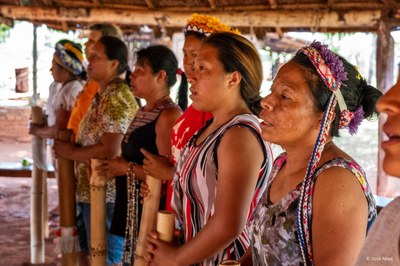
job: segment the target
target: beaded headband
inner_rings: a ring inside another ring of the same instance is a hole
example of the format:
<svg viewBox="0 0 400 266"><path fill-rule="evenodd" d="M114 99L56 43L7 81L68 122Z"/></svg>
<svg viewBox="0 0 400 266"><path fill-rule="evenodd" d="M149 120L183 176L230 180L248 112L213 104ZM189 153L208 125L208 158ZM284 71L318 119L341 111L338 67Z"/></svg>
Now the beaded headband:
<svg viewBox="0 0 400 266"><path fill-rule="evenodd" d="M79 76L84 71L83 60L83 56L82 51L78 48L72 43L67 42L63 44L57 43L55 47L56 60L57 62L68 70L73 74L77 76Z"/></svg>
<svg viewBox="0 0 400 266"><path fill-rule="evenodd" d="M201 15L196 13L191 16L191 17L184 28L183 31L184 34L189 31L199 32L201 34L208 36L213 33L218 32L229 32L234 33L240 35L240 33L237 29L233 29L227 25L223 23L217 18L213 16L205 15Z"/></svg>
<svg viewBox="0 0 400 266"><path fill-rule="evenodd" d="M344 81L348 79L343 63L337 55L327 48L327 45L323 45L319 42L314 41L310 46L304 47L299 50L302 52L308 57L314 66L317 72L329 90L331 90L335 96L341 112L340 119L340 128L345 128L347 127L352 135L356 133L359 126L363 118L364 113L361 106L353 112L349 111L346 104L340 89ZM361 79L360 73L357 78Z"/></svg>

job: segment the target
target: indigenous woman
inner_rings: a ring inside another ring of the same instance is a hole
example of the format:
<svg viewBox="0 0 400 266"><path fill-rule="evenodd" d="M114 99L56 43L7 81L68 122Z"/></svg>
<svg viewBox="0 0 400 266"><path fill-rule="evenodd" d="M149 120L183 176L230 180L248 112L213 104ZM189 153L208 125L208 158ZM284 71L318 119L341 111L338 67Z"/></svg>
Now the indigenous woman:
<svg viewBox="0 0 400 266"><path fill-rule="evenodd" d="M77 145L56 140L55 151L57 156L69 159L75 160L75 175L77 179L77 208L79 212L77 223L81 249L83 254L88 253L90 249L90 208L89 159L94 158L107 158L111 159L117 156L120 150L120 144L138 108L136 101L128 85L120 76L125 72L128 56L127 46L119 38L108 36L103 36L96 43L91 50L89 55L88 76L99 85L99 90L94 97L88 110L85 114L79 126L77 138ZM111 222L114 210L115 196L115 183L113 178L107 183L106 194L106 201L107 211L106 215L107 243L107 265L122 263L123 238L110 233Z"/></svg>
<svg viewBox="0 0 400 266"><path fill-rule="evenodd" d="M142 165L144 156L139 150L143 148L157 155L169 157L171 153L171 139L172 127L182 112L179 106L173 102L170 96L170 89L176 83L178 74L183 74L178 67L178 62L173 52L166 46L156 45L138 51L134 70L130 77L131 86L134 96L144 99L146 103L137 113L128 130L121 145L122 156L112 160L105 160L99 170L116 177L117 193L116 204L111 231L115 234L125 238L124 263L133 265L135 245L138 236L142 206L138 199L139 180L146 180ZM185 77L178 91L187 90L187 85ZM165 196L162 200L161 205L165 205Z"/></svg>
<svg viewBox="0 0 400 266"><path fill-rule="evenodd" d="M262 80L262 68L260 59L254 46L245 38L232 33L215 33L206 38L198 51L194 66L195 70L191 82L191 96L193 107L201 111L213 113L213 117L203 128L198 131L183 149L177 165L173 183L174 191L172 204L183 232L184 243L180 246L173 246L157 239L156 234L152 233L149 240L148 260L156 265L189 265L193 264L210 265L218 265L224 259L238 259L245 251L249 245L247 232L244 228L247 218L257 203L266 186L266 181L271 165L271 151L265 142L261 139L259 123L256 116L260 110L260 97L259 93Z"/></svg>
<svg viewBox="0 0 400 266"><path fill-rule="evenodd" d="M54 140L56 127L59 128L66 128L70 114L75 102L77 96L82 90L84 82L86 78L86 73L83 64L83 56L80 44L78 44L68 40L60 40L55 46L55 51L53 55L52 65L50 69L54 80L50 87L49 101L46 106L46 112L49 116L47 126L43 127L40 127L36 125L31 125L30 130L30 134L36 135Z"/></svg>
<svg viewBox="0 0 400 266"><path fill-rule="evenodd" d="M348 128L350 133L354 134L363 118L371 117L376 113L375 104L381 94L379 90L367 84L356 67L318 42L314 42L309 46L300 49L292 59L281 67L271 87L271 93L260 102L264 110L260 114L263 139L282 146L285 152L275 160L267 189L248 224L251 233L252 247L242 261L242 265L353 265L364 240L369 227L376 217L375 203L364 173L356 161L334 144L333 137L338 135L339 128Z"/></svg>
<svg viewBox="0 0 400 266"><path fill-rule="evenodd" d="M172 153L170 159L154 156L144 150L143 151L146 158L144 161L144 169L146 173L152 176L163 180L172 180L173 176L174 166L179 158L181 150L191 138L195 132L205 125L206 121L212 118L212 113L200 111L190 105L176 122L173 128L172 135ZM217 32L231 32L240 34L238 31L221 22L218 18L207 15L193 14L189 20L183 30L185 37L183 48L183 65L188 81L191 81L194 69L193 68L197 52L202 43L202 40L211 34ZM171 209L170 205L172 194L172 189L169 181L167 187L167 192L166 209ZM179 97L187 98L187 94L180 93Z"/></svg>
<svg viewBox="0 0 400 266"><path fill-rule="evenodd" d="M400 235L400 197L397 197L383 209L381 211L376 221L373 225L369 233L356 263L357 266L365 265L371 263L393 265L400 265L400 255L399 251ZM386 114L387 119L383 126L383 131L388 138L380 144L385 153L383 161L383 167L386 172L392 176L400 178L400 89L400 75L396 84L384 95L380 99L377 104L378 111Z"/></svg>

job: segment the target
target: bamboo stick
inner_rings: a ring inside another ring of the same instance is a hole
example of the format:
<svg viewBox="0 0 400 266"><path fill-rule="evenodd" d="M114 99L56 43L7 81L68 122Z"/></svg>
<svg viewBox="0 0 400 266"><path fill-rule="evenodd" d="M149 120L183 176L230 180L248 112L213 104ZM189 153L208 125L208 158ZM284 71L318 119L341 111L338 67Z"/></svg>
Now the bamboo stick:
<svg viewBox="0 0 400 266"><path fill-rule="evenodd" d="M76 211L75 190L74 167L72 160L61 158L56 158L57 167L58 185L60 222L60 238L58 243L61 253L61 264L64 266L69 266L78 265L78 258L79 244L76 226ZM61 129L56 132L56 139L64 141L71 141L72 131L73 130Z"/></svg>
<svg viewBox="0 0 400 266"><path fill-rule="evenodd" d="M31 203L30 214L30 238L31 264L41 264L45 263L45 248L44 241L43 218L44 214L43 203L44 202L43 195L43 169L38 166L38 162L44 158L37 158L44 153L37 149L44 149L45 141L44 139L33 135L32 142L32 153L38 156L34 156L34 161L32 169ZM32 123L39 125L43 125L44 121L43 120L42 108L38 106L32 106Z"/></svg>
<svg viewBox="0 0 400 266"><path fill-rule="evenodd" d="M164 211L159 211L157 215L157 222L156 229L159 235L159 239L168 242L172 242L173 238L173 234L175 229L175 216L173 212L172 211L162 210Z"/></svg>
<svg viewBox="0 0 400 266"><path fill-rule="evenodd" d="M90 159L92 174L90 180L90 197L91 211L90 216L91 222L90 226L91 230L91 257L92 265L101 266L106 266L106 255L107 251L106 232L106 181L105 177L99 174L96 168L100 163L97 159Z"/></svg>
<svg viewBox="0 0 400 266"><path fill-rule="evenodd" d="M138 240L136 248L135 257L135 266L142 266L146 265L146 261L144 258L146 246L146 237L151 231L156 229L157 215L159 209L161 186L161 181L151 176L146 176L146 182L149 187L150 192L147 197L144 198L142 213L139 232Z"/></svg>

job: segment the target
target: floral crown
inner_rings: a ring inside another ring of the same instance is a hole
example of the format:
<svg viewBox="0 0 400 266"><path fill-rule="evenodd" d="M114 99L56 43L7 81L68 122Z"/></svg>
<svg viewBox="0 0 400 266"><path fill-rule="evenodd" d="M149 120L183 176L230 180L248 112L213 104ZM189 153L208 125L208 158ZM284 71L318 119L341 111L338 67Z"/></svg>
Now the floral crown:
<svg viewBox="0 0 400 266"><path fill-rule="evenodd" d="M81 50L72 43L70 42L66 42L62 44L61 43L57 43L55 47L56 60L57 62L68 70L75 75L78 76L84 71L83 60L83 55Z"/></svg>
<svg viewBox="0 0 400 266"><path fill-rule="evenodd" d="M358 108L353 112L349 111L341 92L341 87L344 81L348 80L346 71L340 58L333 52L327 48L327 45L323 45L319 42L315 41L310 45L302 48L299 50L308 57L314 66L317 72L329 90L331 90L335 96L341 112L340 121L340 128L345 128L347 127L352 135L356 133L359 126L363 118L364 113L362 109L362 106ZM358 74L358 78L360 79L362 75Z"/></svg>
<svg viewBox="0 0 400 266"><path fill-rule="evenodd" d="M236 29L234 29L227 25L223 23L217 18L213 16L207 15L201 15L196 13L191 16L183 30L184 33L191 31L198 32L206 36L208 36L213 33L218 32L230 32L238 35L242 34Z"/></svg>

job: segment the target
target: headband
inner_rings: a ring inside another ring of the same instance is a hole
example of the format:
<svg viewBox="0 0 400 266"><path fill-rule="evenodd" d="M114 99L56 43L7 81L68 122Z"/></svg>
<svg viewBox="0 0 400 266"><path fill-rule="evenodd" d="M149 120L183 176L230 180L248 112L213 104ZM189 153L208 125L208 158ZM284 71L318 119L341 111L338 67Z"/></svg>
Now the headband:
<svg viewBox="0 0 400 266"><path fill-rule="evenodd" d="M83 55L81 49L71 42L66 42L64 43L57 43L55 47L56 60L57 62L58 63L69 71L76 76L77 76L81 75L84 70L83 61Z"/></svg>
<svg viewBox="0 0 400 266"><path fill-rule="evenodd" d="M337 55L327 48L327 45L323 45L319 42L314 41L311 45L300 49L300 51L308 57L314 66L317 72L329 90L333 92L340 110L340 128L345 128L347 127L352 135L356 133L359 125L360 125L363 118L364 113L362 109L362 106L358 108L353 112L348 110L345 101L341 92L341 87L344 81L348 79L342 60ZM357 79L362 79L357 69L358 74Z"/></svg>
<svg viewBox="0 0 400 266"><path fill-rule="evenodd" d="M197 32L206 36L208 36L213 33L218 32L229 32L234 33L240 35L240 33L237 29L233 29L229 26L223 23L217 18L213 16L196 14L195 12L188 21L186 26L184 27L183 32L185 34L188 32L192 31Z"/></svg>

